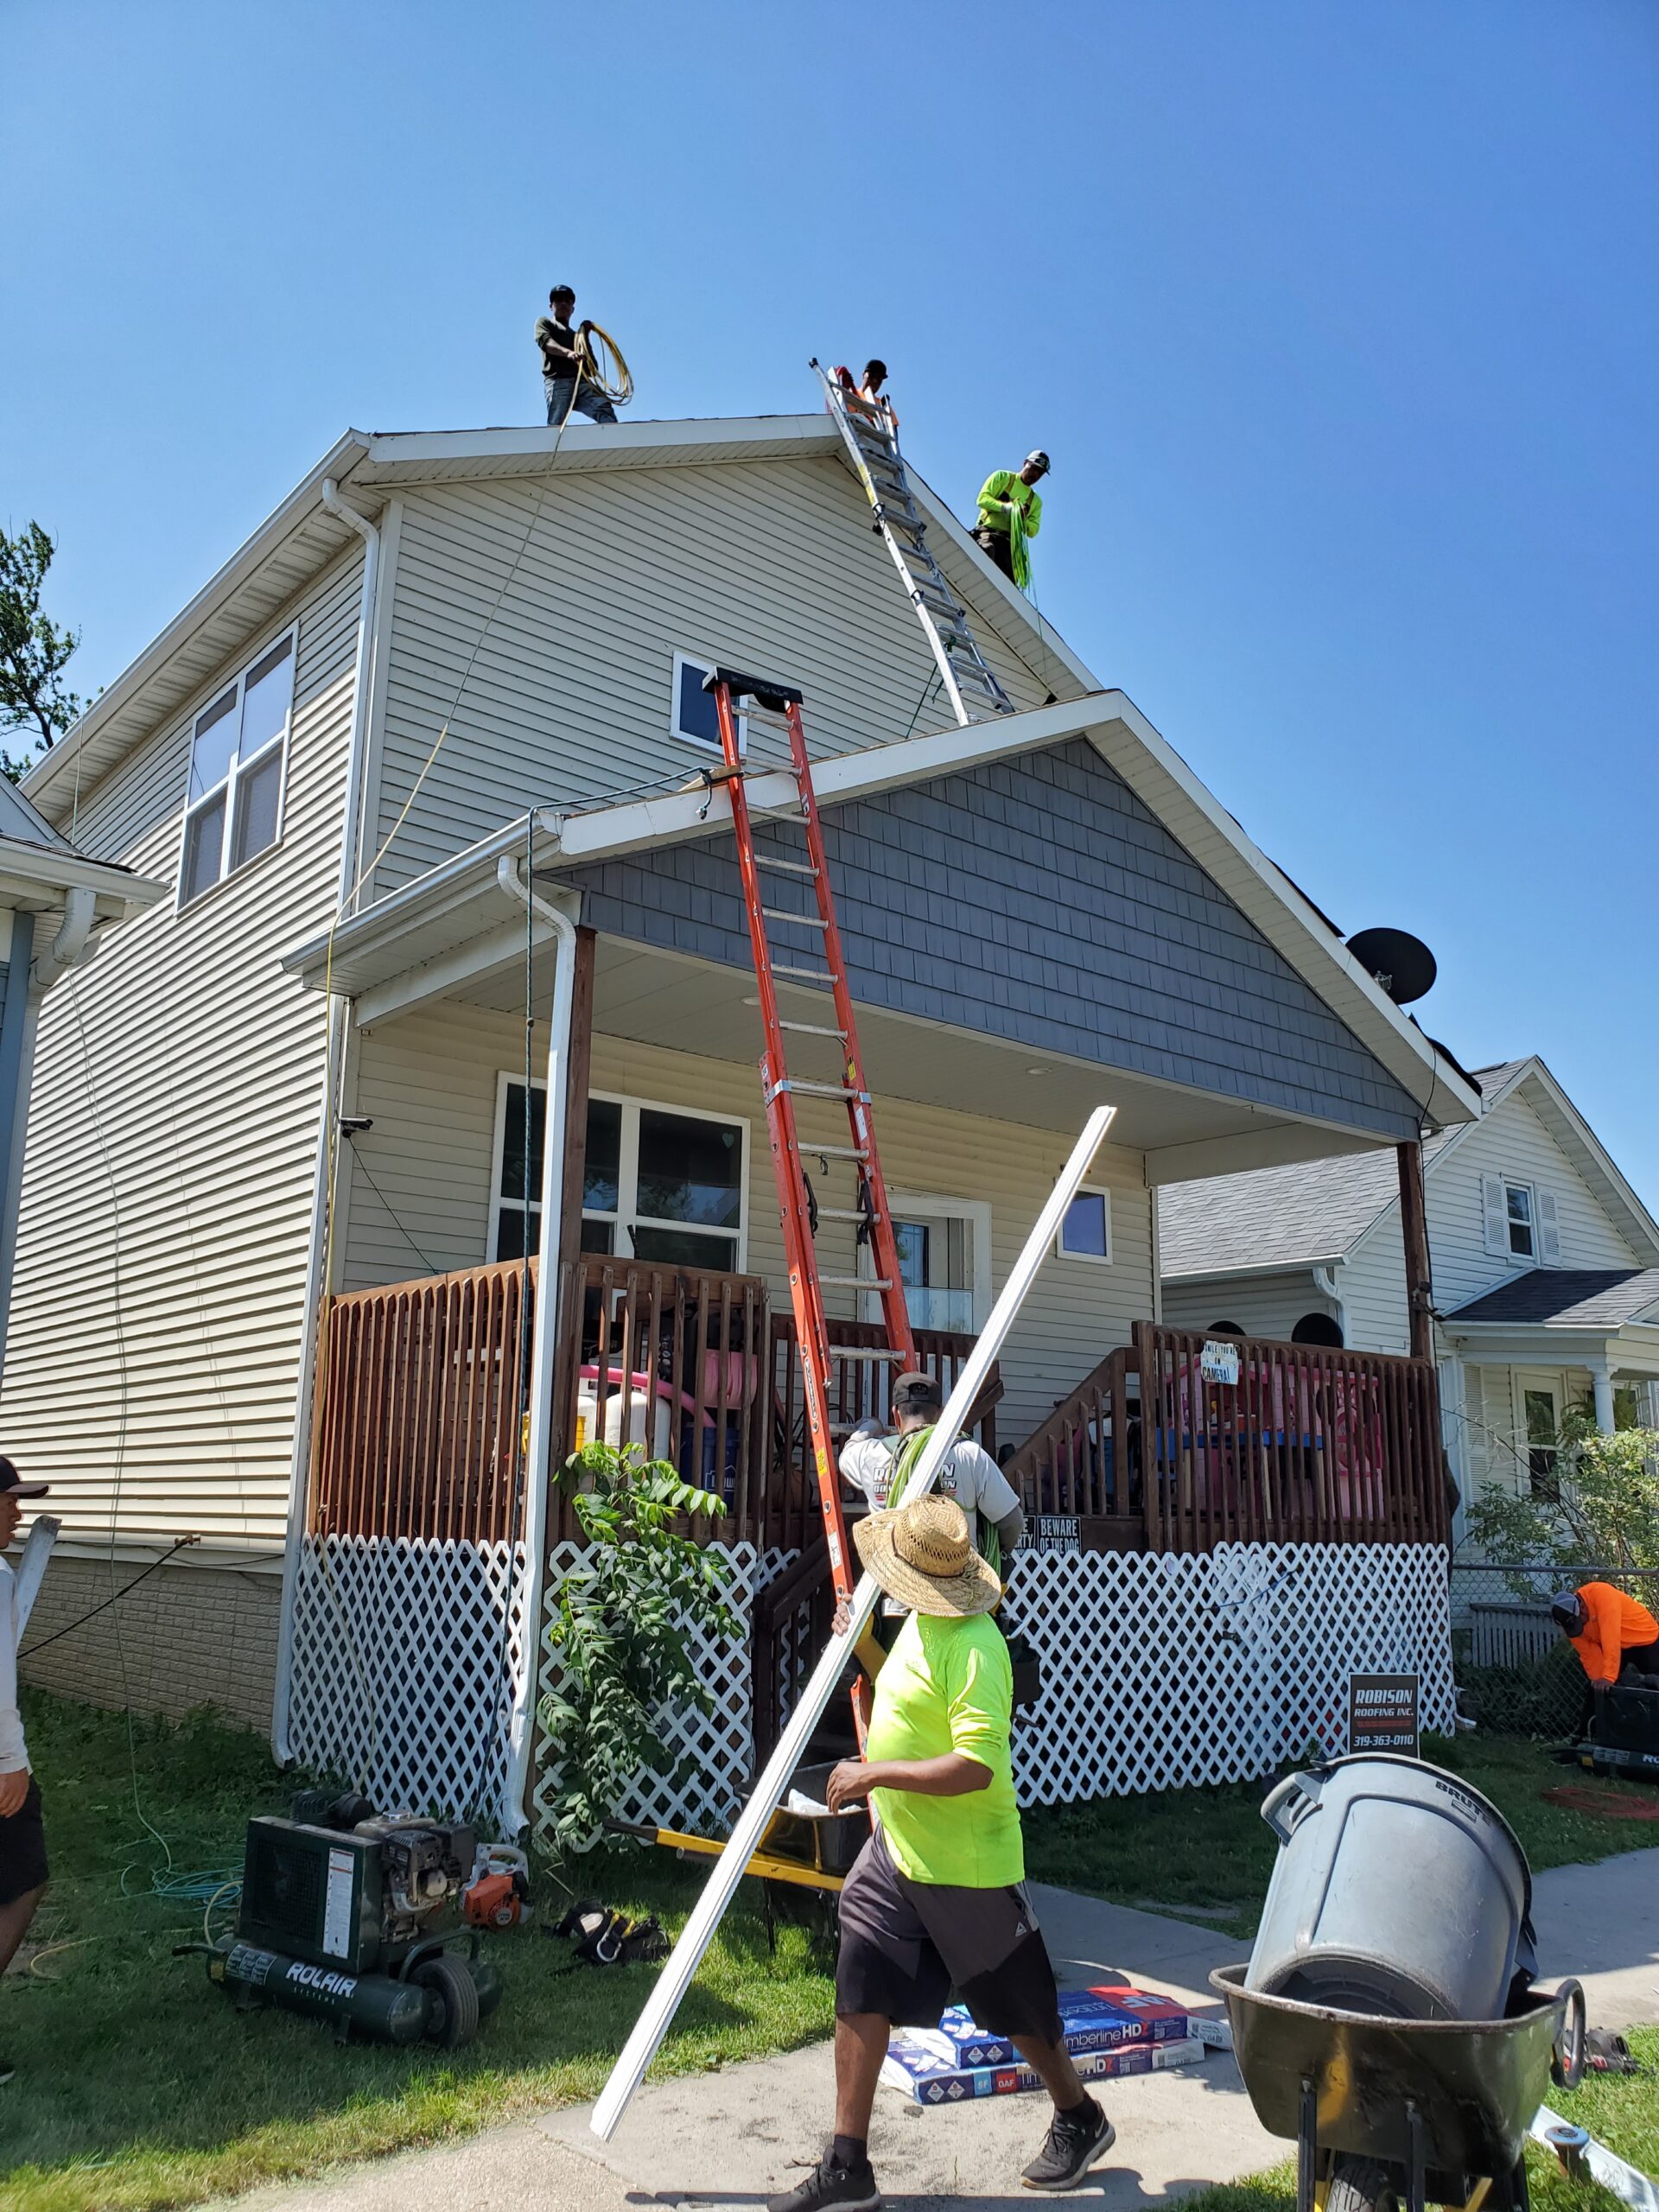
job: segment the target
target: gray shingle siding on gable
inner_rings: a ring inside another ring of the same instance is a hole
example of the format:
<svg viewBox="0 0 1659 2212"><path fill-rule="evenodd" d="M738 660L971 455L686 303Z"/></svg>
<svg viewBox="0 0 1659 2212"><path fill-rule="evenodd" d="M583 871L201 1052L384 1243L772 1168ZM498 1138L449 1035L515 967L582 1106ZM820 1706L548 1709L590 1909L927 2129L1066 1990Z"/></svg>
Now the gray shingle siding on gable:
<svg viewBox="0 0 1659 2212"><path fill-rule="evenodd" d="M845 956L858 1001L1131 1071L1402 1139L1416 1135L1417 1113L1408 1094L1258 932L1084 740L823 811ZM746 969L749 954L732 841L727 835L573 870L566 880L584 892L584 918L598 929ZM810 906L786 877L766 877L769 906ZM760 842L785 854L799 851L798 836L768 827ZM774 929L774 957L787 961L782 944L812 934Z"/></svg>

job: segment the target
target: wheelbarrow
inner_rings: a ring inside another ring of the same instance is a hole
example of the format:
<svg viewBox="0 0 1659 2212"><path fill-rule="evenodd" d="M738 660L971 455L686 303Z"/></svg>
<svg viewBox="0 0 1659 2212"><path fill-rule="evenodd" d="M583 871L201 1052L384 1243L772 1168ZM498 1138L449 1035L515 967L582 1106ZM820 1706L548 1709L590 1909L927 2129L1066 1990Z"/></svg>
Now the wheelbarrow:
<svg viewBox="0 0 1659 2212"><path fill-rule="evenodd" d="M1479 2212L1528 2212L1523 2150L1529 2124L1544 2099L1546 2082L1573 2088L1582 2075L1586 2004L1580 1984L1569 1979L1552 1997L1528 1992L1511 2017L1490 2022L1421 2021L1345 2012L1247 1989L1244 1965L1218 1969L1210 1980L1226 2002L1238 2066L1257 2116L1268 2133L1298 2144L1298 2212L1421 2212L1430 2202Z"/></svg>

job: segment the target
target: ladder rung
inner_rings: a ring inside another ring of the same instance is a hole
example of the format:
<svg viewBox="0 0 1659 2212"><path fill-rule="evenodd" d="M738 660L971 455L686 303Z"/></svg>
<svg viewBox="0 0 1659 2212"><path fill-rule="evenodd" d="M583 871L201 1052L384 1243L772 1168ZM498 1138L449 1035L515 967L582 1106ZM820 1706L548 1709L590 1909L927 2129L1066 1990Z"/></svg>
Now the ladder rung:
<svg viewBox="0 0 1659 2212"><path fill-rule="evenodd" d="M779 1017L779 1026L780 1029L845 1041L847 1033L843 1029L787 1020Z"/></svg>
<svg viewBox="0 0 1659 2212"><path fill-rule="evenodd" d="M862 1291L884 1292L893 1287L891 1279L870 1279L857 1277L820 1275L818 1281L821 1287L834 1288L848 1287Z"/></svg>
<svg viewBox="0 0 1659 2212"><path fill-rule="evenodd" d="M859 1209L839 1208L820 1205L817 1209L819 1218L864 1224L880 1218L880 1214L868 1214Z"/></svg>
<svg viewBox="0 0 1659 2212"><path fill-rule="evenodd" d="M868 1100L868 1093L843 1084L834 1084L786 1077L780 1083L773 1086L773 1091L785 1089L817 1096ZM810 1154L813 1148L809 1142L804 1148Z"/></svg>
<svg viewBox="0 0 1659 2212"><path fill-rule="evenodd" d="M762 907L763 917L770 920L822 931L827 930L829 924L821 917Z"/></svg>
<svg viewBox="0 0 1659 2212"><path fill-rule="evenodd" d="M756 866L780 872L798 874L811 878L816 876L817 872L813 864L756 852L753 856Z"/></svg>
<svg viewBox="0 0 1659 2212"><path fill-rule="evenodd" d="M828 970L810 969L779 963L772 963L772 974L802 979L810 983L831 988L840 978Z"/></svg>
<svg viewBox="0 0 1659 2212"><path fill-rule="evenodd" d="M866 1162L869 1157L868 1149L830 1144L818 1144L801 1141L796 1147L797 1151L809 1157L831 1158Z"/></svg>

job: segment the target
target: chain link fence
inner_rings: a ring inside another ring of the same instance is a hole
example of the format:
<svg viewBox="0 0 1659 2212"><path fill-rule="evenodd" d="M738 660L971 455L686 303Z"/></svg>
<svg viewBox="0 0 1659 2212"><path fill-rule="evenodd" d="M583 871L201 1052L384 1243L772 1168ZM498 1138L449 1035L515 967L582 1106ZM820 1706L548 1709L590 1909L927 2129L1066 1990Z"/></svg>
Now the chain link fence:
<svg viewBox="0 0 1659 2212"><path fill-rule="evenodd" d="M1612 1582L1659 1614L1659 1570L1624 1571L1603 1567L1502 1566L1452 1564L1450 1572L1450 1605L1455 1678L1460 1710L1483 1728L1499 1734L1567 1740L1581 1731L1587 1679L1576 1654L1551 1618L1548 1603L1554 1592L1594 1580Z"/></svg>

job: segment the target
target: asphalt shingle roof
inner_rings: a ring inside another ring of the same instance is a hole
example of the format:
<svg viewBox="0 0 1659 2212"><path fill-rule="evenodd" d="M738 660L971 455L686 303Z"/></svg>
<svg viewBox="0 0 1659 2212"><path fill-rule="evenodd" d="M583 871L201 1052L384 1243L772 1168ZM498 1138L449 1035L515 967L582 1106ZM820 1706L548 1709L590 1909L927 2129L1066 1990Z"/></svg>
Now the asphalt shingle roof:
<svg viewBox="0 0 1659 2212"><path fill-rule="evenodd" d="M1397 1164L1393 1150L1362 1153L1163 1186L1158 1194L1161 1270L1166 1278L1325 1261L1343 1254L1398 1192ZM1486 1099L1496 1096L1524 1063L1519 1059L1474 1071ZM1424 1163L1431 1161L1453 1133L1448 1130L1424 1143Z"/></svg>
<svg viewBox="0 0 1659 2212"><path fill-rule="evenodd" d="M1535 1268L1460 1307L1450 1318L1462 1321L1545 1325L1567 1328L1615 1330L1659 1303L1659 1269L1588 1271Z"/></svg>

